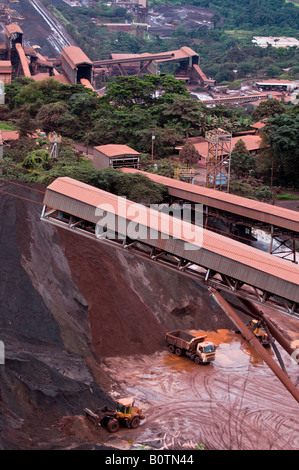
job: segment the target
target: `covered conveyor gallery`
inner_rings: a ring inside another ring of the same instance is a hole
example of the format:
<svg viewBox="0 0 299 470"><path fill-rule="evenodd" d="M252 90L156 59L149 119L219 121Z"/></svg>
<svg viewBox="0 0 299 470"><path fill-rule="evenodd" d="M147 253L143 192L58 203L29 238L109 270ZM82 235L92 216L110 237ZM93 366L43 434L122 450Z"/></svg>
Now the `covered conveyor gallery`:
<svg viewBox="0 0 299 470"><path fill-rule="evenodd" d="M139 173L143 174L156 183L162 184L167 187L170 198L177 199L195 204L203 204L204 208L205 222L205 227L209 226L209 220L215 218L224 221L231 229L230 233L235 234L237 239L247 242L250 238L246 239L247 226L250 235L253 228L264 230L270 234L269 252L276 255L282 255L285 259L288 255L296 263L296 243L299 239L299 212L274 205L246 198L221 191L192 184L167 177L130 168L121 168L124 173Z"/></svg>
<svg viewBox="0 0 299 470"><path fill-rule="evenodd" d="M44 199L44 206L41 219L97 240L130 250L134 253L198 279L208 285L260 304L264 304L279 311L293 315L299 315L299 270L298 266L283 259L277 258L269 254L214 233L165 213L135 203L70 178L65 177L57 179L47 187Z"/></svg>

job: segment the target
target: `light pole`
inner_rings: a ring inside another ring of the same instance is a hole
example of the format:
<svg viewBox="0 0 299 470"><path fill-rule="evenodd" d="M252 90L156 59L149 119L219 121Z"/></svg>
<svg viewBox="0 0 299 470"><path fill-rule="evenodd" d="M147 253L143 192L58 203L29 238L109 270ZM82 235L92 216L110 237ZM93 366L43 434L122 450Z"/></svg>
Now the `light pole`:
<svg viewBox="0 0 299 470"><path fill-rule="evenodd" d="M154 160L153 156L154 146L155 135L154 134L154 129L150 130L152 131L152 135L151 140L152 140L151 151L151 158L152 162Z"/></svg>
<svg viewBox="0 0 299 470"><path fill-rule="evenodd" d="M273 182L274 166L273 156L272 154L271 163L271 171L270 186L271 191L273 186Z"/></svg>

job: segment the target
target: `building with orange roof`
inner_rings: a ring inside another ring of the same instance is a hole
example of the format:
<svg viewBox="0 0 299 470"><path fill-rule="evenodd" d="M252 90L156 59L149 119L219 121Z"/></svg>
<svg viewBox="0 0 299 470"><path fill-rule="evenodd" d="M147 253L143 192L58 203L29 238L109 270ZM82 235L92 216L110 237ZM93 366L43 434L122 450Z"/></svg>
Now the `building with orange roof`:
<svg viewBox="0 0 299 470"><path fill-rule="evenodd" d="M271 45L271 46L276 48L281 47L285 48L294 47L299 47L299 40L293 37L283 37L261 36L254 36L252 42L253 43L260 47L265 48Z"/></svg>
<svg viewBox="0 0 299 470"><path fill-rule="evenodd" d="M252 155L256 155L260 152L261 138L259 134L247 134L245 135L236 136L232 137L232 145L231 150L233 150L237 142L241 139L245 144L247 149ZM200 164L205 165L208 154L208 150L209 146L208 141L202 139L198 143L195 139L193 143L192 138L189 138L188 141L192 142L194 146L198 152L200 156ZM183 146L178 146L175 150L180 150Z"/></svg>
<svg viewBox="0 0 299 470"><path fill-rule="evenodd" d="M257 133L262 129L265 127L266 123L261 121L259 121L255 123L250 126L251 128L255 129L255 130Z"/></svg>
<svg viewBox="0 0 299 470"><path fill-rule="evenodd" d="M61 83L69 84L70 83L67 77L63 74L54 74L53 76L49 76L49 74L45 72L41 72L34 75L32 75L31 78L36 81L42 81L50 78Z"/></svg>
<svg viewBox="0 0 299 470"><path fill-rule="evenodd" d="M93 63L87 56L79 47L75 46L66 46L62 51L61 56L61 60L62 68L67 77L70 82L75 84L80 83L81 79L87 79L92 85L93 79Z"/></svg>
<svg viewBox="0 0 299 470"><path fill-rule="evenodd" d="M0 79L3 84L11 83L12 71L12 66L11 61L7 60L1 60L0 63Z"/></svg>
<svg viewBox="0 0 299 470"><path fill-rule="evenodd" d="M18 43L22 45L23 45L23 32L19 25L15 23L10 23L12 24L5 25L4 30L6 38L6 46L8 54L8 59L11 60L11 50L14 49L16 44Z"/></svg>
<svg viewBox="0 0 299 470"><path fill-rule="evenodd" d="M100 169L110 167L114 168L129 167L139 169L140 165L140 153L126 145L112 144L103 145L94 147L93 152L93 164L94 168Z"/></svg>
<svg viewBox="0 0 299 470"><path fill-rule="evenodd" d="M255 83L257 87L263 90L277 90L292 91L298 88L299 88L299 81L294 81L279 79L269 79L265 80L262 80Z"/></svg>

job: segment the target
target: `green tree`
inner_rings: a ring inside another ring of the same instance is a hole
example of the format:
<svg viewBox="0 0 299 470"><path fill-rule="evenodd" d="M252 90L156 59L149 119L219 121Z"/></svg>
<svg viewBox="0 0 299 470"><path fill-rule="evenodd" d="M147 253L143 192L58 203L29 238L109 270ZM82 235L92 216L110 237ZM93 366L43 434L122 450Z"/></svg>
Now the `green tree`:
<svg viewBox="0 0 299 470"><path fill-rule="evenodd" d="M259 121L269 117L273 117L277 114L283 114L286 110L286 106L279 101L275 98L271 98L266 101L262 101L253 112L252 116L254 120Z"/></svg>
<svg viewBox="0 0 299 470"><path fill-rule="evenodd" d="M113 102L118 106L124 106L128 107L136 105L136 104L148 106L160 102L166 101L174 95L179 95L188 96L186 89L181 83L172 76L164 74L157 75L159 76L149 75L145 75L141 78L134 76L127 77L123 76L116 77L115 81L108 83L107 88L107 92L104 99L109 102Z"/></svg>
<svg viewBox="0 0 299 470"><path fill-rule="evenodd" d="M266 125L263 129L267 136L269 144L273 168L273 173L275 181L280 185L287 184L292 184L299 188L299 114L282 114L268 120Z"/></svg>
<svg viewBox="0 0 299 470"><path fill-rule="evenodd" d="M37 150L34 150L28 153L27 157L24 160L22 166L25 168L32 170L42 169L46 167L47 167L48 164L50 159L50 155L48 151L45 149L41 149Z"/></svg>
<svg viewBox="0 0 299 470"><path fill-rule="evenodd" d="M270 65L266 70L267 77L271 78L275 78L280 75L281 71L281 70L278 66L274 65Z"/></svg>
<svg viewBox="0 0 299 470"><path fill-rule="evenodd" d="M140 174L126 174L117 169L107 168L108 169L99 170L94 174L90 180L93 185L107 191L111 192L120 196L124 196L131 201L140 203L151 204L157 204L162 202L167 194L167 188L163 185L156 183L152 181L144 175Z"/></svg>
<svg viewBox="0 0 299 470"><path fill-rule="evenodd" d="M19 132L19 136L22 137L32 136L36 130L36 125L37 123L33 120L28 112L24 111L22 113L21 111L17 121L17 125Z"/></svg>
<svg viewBox="0 0 299 470"><path fill-rule="evenodd" d="M153 204L162 203L167 193L167 188L160 184L154 182L150 180L145 176L141 174L122 174L117 180L115 186L115 191L118 195L122 195L126 196L130 200L138 203Z"/></svg>
<svg viewBox="0 0 299 470"><path fill-rule="evenodd" d="M250 172L254 170L255 164L255 160L248 150L243 140L239 139L236 143L233 150L231 154L231 174L238 179L248 176Z"/></svg>
<svg viewBox="0 0 299 470"><path fill-rule="evenodd" d="M186 164L188 168L190 165L195 164L197 163L200 157L199 153L191 142L186 142L184 146L182 148L179 153L179 158L181 162L185 164Z"/></svg>
<svg viewBox="0 0 299 470"><path fill-rule="evenodd" d="M259 201L268 202L272 201L273 199L273 194L269 186L267 186L263 185L256 188L255 192L255 196Z"/></svg>
<svg viewBox="0 0 299 470"><path fill-rule="evenodd" d="M66 113L68 109L68 105L62 101L58 101L58 102L46 104L41 107L36 116L36 120L40 123L40 128L47 133L54 131L59 131L59 121L62 116Z"/></svg>
<svg viewBox="0 0 299 470"><path fill-rule="evenodd" d="M178 95L174 97L172 102L163 104L160 108L161 112L161 124L171 121L175 125L179 124L186 134L187 139L189 135L194 129L199 128L199 124L201 116L202 116L203 108L199 101L194 100L189 97Z"/></svg>

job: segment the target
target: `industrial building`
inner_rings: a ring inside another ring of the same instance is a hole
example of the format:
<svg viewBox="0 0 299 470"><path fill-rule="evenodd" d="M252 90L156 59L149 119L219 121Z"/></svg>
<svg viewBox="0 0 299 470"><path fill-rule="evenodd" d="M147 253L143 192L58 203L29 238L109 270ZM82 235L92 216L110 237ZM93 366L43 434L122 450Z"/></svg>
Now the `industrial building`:
<svg viewBox="0 0 299 470"><path fill-rule="evenodd" d="M98 74L103 70L110 76L117 75L139 75L142 73L150 73L156 75L159 73L159 65L166 63L173 62L178 64L177 68L173 75L176 79L183 80L187 83L197 83L207 88L215 86L215 81L208 78L201 69L199 65L200 60L198 54L189 47L181 47L180 49L154 54L143 53L141 54L123 54L115 53L111 54L111 59L97 61L93 62Z"/></svg>
<svg viewBox="0 0 299 470"><path fill-rule="evenodd" d="M237 142L241 139L244 143L249 153L256 156L260 151L261 138L259 134L253 134L243 135L232 137L231 142L231 150L233 150ZM207 160L209 147L208 142L204 137L199 137L192 138L192 137L187 140L192 143L198 152L200 156L200 164L205 165ZM180 150L183 146L178 146L175 150Z"/></svg>
<svg viewBox="0 0 299 470"><path fill-rule="evenodd" d="M273 47L277 48L281 47L285 48L294 47L299 47L299 40L296 39L292 37L274 37L270 36L268 37L254 36L252 42L258 46L261 47L265 48L269 46L270 45Z"/></svg>
<svg viewBox="0 0 299 470"><path fill-rule="evenodd" d="M81 79L85 79L92 83L93 79L93 63L87 56L79 47L73 46L67 46L62 50L61 57L61 62L63 70L70 82L71 83L80 83Z"/></svg>
<svg viewBox="0 0 299 470"><path fill-rule="evenodd" d="M279 79L267 79L269 80L264 80L258 81L255 83L257 87L263 90L280 90L284 91L291 92L296 89L299 88L299 81L294 81Z"/></svg>
<svg viewBox="0 0 299 470"><path fill-rule="evenodd" d="M94 168L100 169L110 167L114 168L129 167L139 169L140 165L140 153L126 145L108 144L94 147L93 152L93 164Z"/></svg>
<svg viewBox="0 0 299 470"><path fill-rule="evenodd" d="M0 61L0 79L1 83L8 84L6 83L11 83L12 71L12 65L10 60L4 60Z"/></svg>

